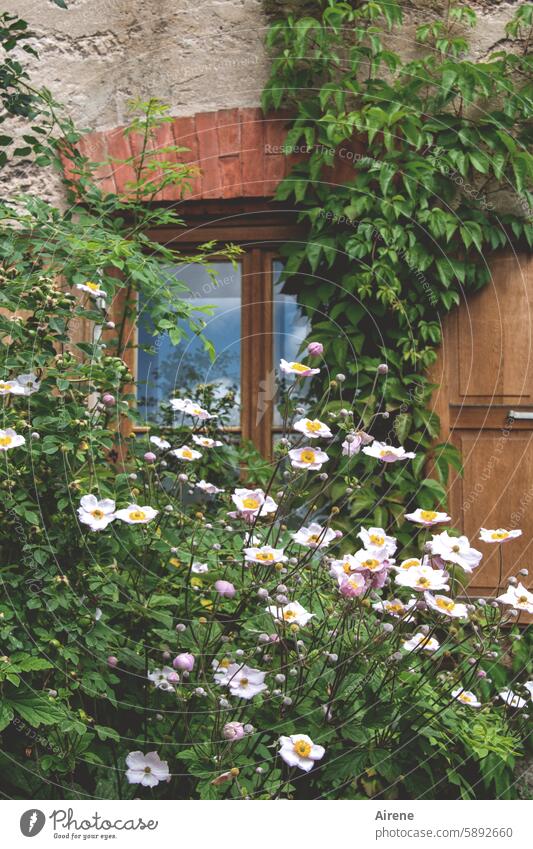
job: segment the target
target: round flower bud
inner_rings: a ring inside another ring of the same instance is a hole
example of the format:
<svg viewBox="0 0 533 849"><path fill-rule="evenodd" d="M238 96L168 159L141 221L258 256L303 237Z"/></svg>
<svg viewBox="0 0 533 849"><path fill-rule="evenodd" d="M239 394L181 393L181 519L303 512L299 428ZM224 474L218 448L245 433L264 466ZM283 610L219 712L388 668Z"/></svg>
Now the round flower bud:
<svg viewBox="0 0 533 849"><path fill-rule="evenodd" d="M263 588L259 588L257 592L257 595L259 598L264 600L268 598L269 594L267 589Z"/></svg>
<svg viewBox="0 0 533 849"><path fill-rule="evenodd" d="M118 664L118 658L115 656L108 656L107 661L108 666L111 668L115 668Z"/></svg>
<svg viewBox="0 0 533 849"><path fill-rule="evenodd" d="M382 623L382 629L385 633L389 633L393 631L394 630L394 626L390 623Z"/></svg>
<svg viewBox="0 0 533 849"><path fill-rule="evenodd" d="M321 356L324 350L323 345L319 342L312 342L308 344L307 349L308 353L312 356Z"/></svg>
<svg viewBox="0 0 533 849"><path fill-rule="evenodd" d="M282 683L286 680L286 676L282 673L278 673L277 675L276 673L275 679L277 683Z"/></svg>
<svg viewBox="0 0 533 849"><path fill-rule="evenodd" d="M179 633L181 633L185 631L187 626L183 623L179 623L175 626L175 630Z"/></svg>
<svg viewBox="0 0 533 849"><path fill-rule="evenodd" d="M220 596L224 598L233 598L236 593L236 589L232 583L224 580L217 580L214 585L215 589Z"/></svg>
<svg viewBox="0 0 533 849"><path fill-rule="evenodd" d="M115 405L116 401L115 396L109 393L107 393L102 396L102 403L107 407L111 407Z"/></svg>
<svg viewBox="0 0 533 849"><path fill-rule="evenodd" d="M152 452L149 451L144 454L144 460L148 463L154 463L156 459L156 455Z"/></svg>
<svg viewBox="0 0 533 849"><path fill-rule="evenodd" d="M383 364L378 365L378 369L377 370L379 374L387 374L389 369L387 364L381 363Z"/></svg>
<svg viewBox="0 0 533 849"><path fill-rule="evenodd" d="M129 476L129 480L133 481L137 480L137 475L135 473L131 473Z"/></svg>
<svg viewBox="0 0 533 849"><path fill-rule="evenodd" d="M195 656L188 652L184 652L177 655L174 659L172 663L173 667L182 671L192 672L195 664Z"/></svg>
<svg viewBox="0 0 533 849"><path fill-rule="evenodd" d="M171 656L169 651L166 650L162 652L162 657L165 661L166 660L170 659Z"/></svg>
<svg viewBox="0 0 533 849"><path fill-rule="evenodd" d="M179 683L179 675L175 672L169 672L167 676L167 681L170 683Z"/></svg>
<svg viewBox="0 0 533 849"><path fill-rule="evenodd" d="M104 326L108 329L113 329L116 327L115 322L111 321L107 321Z"/></svg>
<svg viewBox="0 0 533 849"><path fill-rule="evenodd" d="M35 440L41 439L40 438L40 434L37 432L35 431L31 433L31 438Z"/></svg>
<svg viewBox="0 0 533 849"><path fill-rule="evenodd" d="M234 721L226 723L223 728L223 737L227 740L232 742L237 741L241 739L245 736L244 726L239 722Z"/></svg>
<svg viewBox="0 0 533 849"><path fill-rule="evenodd" d="M207 694L204 688L200 687L196 687L194 691L194 694L198 696L203 696L207 695Z"/></svg>
<svg viewBox="0 0 533 849"><path fill-rule="evenodd" d="M291 697L285 696L282 701L283 705L288 706L292 705L293 701Z"/></svg>
<svg viewBox="0 0 533 849"><path fill-rule="evenodd" d="M519 570L518 574L522 576L527 576L528 574L528 569L524 568Z"/></svg>
<svg viewBox="0 0 533 849"><path fill-rule="evenodd" d="M346 376L342 373L340 373L336 375L335 378L338 382L343 382L346 380Z"/></svg>

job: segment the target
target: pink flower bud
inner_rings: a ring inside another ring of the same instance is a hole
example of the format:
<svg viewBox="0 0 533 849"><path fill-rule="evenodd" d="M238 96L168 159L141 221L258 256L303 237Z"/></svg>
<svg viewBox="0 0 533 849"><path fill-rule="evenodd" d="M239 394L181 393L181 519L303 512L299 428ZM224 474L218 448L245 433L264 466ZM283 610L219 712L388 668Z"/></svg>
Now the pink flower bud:
<svg viewBox="0 0 533 849"><path fill-rule="evenodd" d="M191 653L185 652L186 653L181 653L175 657L172 663L173 667L180 670L190 672L193 670L195 663L195 658Z"/></svg>
<svg viewBox="0 0 533 849"><path fill-rule="evenodd" d="M114 406L116 402L115 398L112 394L108 393L107 393L102 396L102 402L105 406L110 407Z"/></svg>
<svg viewBox="0 0 533 849"><path fill-rule="evenodd" d="M107 659L107 663L110 668L115 668L118 664L118 658L115 656L109 656Z"/></svg>
<svg viewBox="0 0 533 849"><path fill-rule="evenodd" d="M146 452L144 455L144 459L147 463L151 463L155 462L156 458L156 455L152 452Z"/></svg>
<svg viewBox="0 0 533 849"><path fill-rule="evenodd" d="M389 369L387 364L381 363L383 364L378 365L378 369L377 370L379 374L387 374Z"/></svg>
<svg viewBox="0 0 533 849"><path fill-rule="evenodd" d="M308 353L313 356L318 356L322 355L324 349L322 344L319 342L311 342L307 347Z"/></svg>
<svg viewBox="0 0 533 849"><path fill-rule="evenodd" d="M180 683L179 682L179 675L175 672L169 672L167 675L167 681L172 684Z"/></svg>
<svg viewBox="0 0 533 849"><path fill-rule="evenodd" d="M223 730L223 736L226 740L231 741L236 741L241 739L245 736L245 732L244 727L240 722L233 721L225 724Z"/></svg>
<svg viewBox="0 0 533 849"><path fill-rule="evenodd" d="M107 321L105 326L106 326L107 329L114 329L116 325L115 326L115 322L111 321Z"/></svg>
<svg viewBox="0 0 533 849"><path fill-rule="evenodd" d="M215 589L221 597L233 598L236 593L236 589L232 583L224 580L217 580L214 585Z"/></svg>

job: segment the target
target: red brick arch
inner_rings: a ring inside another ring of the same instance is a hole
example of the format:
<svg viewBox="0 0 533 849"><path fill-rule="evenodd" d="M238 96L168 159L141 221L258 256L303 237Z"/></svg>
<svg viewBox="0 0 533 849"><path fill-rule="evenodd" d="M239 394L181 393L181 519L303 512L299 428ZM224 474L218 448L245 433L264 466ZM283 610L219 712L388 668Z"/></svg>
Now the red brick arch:
<svg viewBox="0 0 533 849"><path fill-rule="evenodd" d="M192 190L186 199L195 200L257 197L271 197L280 181L287 175L294 162L302 158L305 152L287 156L281 151L286 135L287 115L265 116L260 108L235 108L197 114L191 117L177 117L159 129L157 139L159 146L176 145L188 148L187 152L173 154L176 161L196 165L200 173L192 182ZM108 163L97 172L103 191L124 193L126 184L134 177L132 166L114 164L113 160L123 160L139 153L135 135L124 135L123 127L91 133L84 136L77 147L90 161ZM339 157L336 165L324 179L338 184L354 177L353 163L349 157ZM170 185L158 194L156 200L167 201L183 200L178 187ZM162 159L170 156L162 154Z"/></svg>

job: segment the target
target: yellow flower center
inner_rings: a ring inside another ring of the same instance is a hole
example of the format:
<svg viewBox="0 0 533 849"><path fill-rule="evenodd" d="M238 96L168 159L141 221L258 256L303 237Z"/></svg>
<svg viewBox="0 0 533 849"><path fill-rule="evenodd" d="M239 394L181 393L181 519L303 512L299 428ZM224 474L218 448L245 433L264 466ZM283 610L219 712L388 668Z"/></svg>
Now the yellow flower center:
<svg viewBox="0 0 533 849"><path fill-rule="evenodd" d="M518 603L522 604L526 604L528 601L528 597L523 595L518 597L517 602Z"/></svg>
<svg viewBox="0 0 533 849"><path fill-rule="evenodd" d="M467 693L464 692L459 695L459 700L466 703L470 703L471 702L471 698L470 697Z"/></svg>
<svg viewBox="0 0 533 849"><path fill-rule="evenodd" d="M202 412L201 408L197 407L192 407L191 412L195 415L200 415Z"/></svg>
<svg viewBox="0 0 533 849"><path fill-rule="evenodd" d="M226 669L230 667L231 662L228 658L224 658L220 661L219 666L219 668L223 668Z"/></svg>
<svg viewBox="0 0 533 849"><path fill-rule="evenodd" d="M386 608L392 613L402 613L404 609L403 605L400 603L393 603L389 602L388 604L387 602Z"/></svg>
<svg viewBox="0 0 533 849"><path fill-rule="evenodd" d="M319 432L322 426L320 422L321 421L315 420L313 421L308 421L306 424L306 428L307 430L313 432Z"/></svg>
<svg viewBox="0 0 533 849"><path fill-rule="evenodd" d="M496 540L501 540L505 539L509 537L509 532L505 531L496 531L491 534L491 539Z"/></svg>
<svg viewBox="0 0 533 849"><path fill-rule="evenodd" d="M455 553L459 553L460 551L460 546L456 544L452 547L452 551Z"/></svg>
<svg viewBox="0 0 533 849"><path fill-rule="evenodd" d="M370 542L374 545L379 546L383 546L385 541L384 537L380 535L372 534L371 534L369 538L370 538Z"/></svg>
<svg viewBox="0 0 533 849"><path fill-rule="evenodd" d="M7 383L0 383L0 391L3 391L11 389L11 385Z"/></svg>
<svg viewBox="0 0 533 849"><path fill-rule="evenodd" d="M313 534L308 537L308 542L311 543L318 543L320 539L320 536L316 534Z"/></svg>
<svg viewBox="0 0 533 849"><path fill-rule="evenodd" d="M289 621L295 618L296 616L296 612L292 610L285 610L283 613L283 617L285 621Z"/></svg>
<svg viewBox="0 0 533 849"><path fill-rule="evenodd" d="M419 565L419 561L418 560L413 558L405 561L402 563L401 568L406 570L415 567Z"/></svg>
<svg viewBox="0 0 533 849"><path fill-rule="evenodd" d="M258 552L256 555L256 559L266 562L275 560L274 559L274 555L270 552Z"/></svg>
<svg viewBox="0 0 533 849"><path fill-rule="evenodd" d="M129 513L129 518L133 521L140 521L146 518L146 515L144 511L140 510L134 510Z"/></svg>
<svg viewBox="0 0 533 849"><path fill-rule="evenodd" d="M455 607L455 603L450 600L446 600L442 598L438 598L436 601L436 606L443 610L451 612Z"/></svg>
<svg viewBox="0 0 533 849"><path fill-rule="evenodd" d="M247 497L243 499L243 506L248 509L255 509L259 506L259 502L257 498L253 497Z"/></svg>
<svg viewBox="0 0 533 849"><path fill-rule="evenodd" d="M389 449L382 449L380 452L380 457L385 457L389 455Z"/></svg>
<svg viewBox="0 0 533 849"><path fill-rule="evenodd" d="M417 583L419 585L417 586L426 587L430 586L430 582L427 578L423 577L420 577Z"/></svg>
<svg viewBox="0 0 533 849"><path fill-rule="evenodd" d="M183 456L190 459L192 456L192 454L190 450L188 449L183 449L182 453L182 457Z"/></svg>
<svg viewBox="0 0 533 849"><path fill-rule="evenodd" d="M96 519L100 519L104 517L104 512L97 508L91 511L91 515Z"/></svg>
<svg viewBox="0 0 533 849"><path fill-rule="evenodd" d="M98 284L90 281L87 281L85 285L92 291L98 291L100 287L99 286Z"/></svg>
<svg viewBox="0 0 533 849"><path fill-rule="evenodd" d="M301 454L301 460L305 463L314 463L315 461L315 453L314 451L309 449L310 450L304 450Z"/></svg>
<svg viewBox="0 0 533 849"><path fill-rule="evenodd" d="M0 446L6 447L10 445L12 441L12 437L7 435L6 436L0 437Z"/></svg>
<svg viewBox="0 0 533 849"><path fill-rule="evenodd" d="M173 566L177 568L181 566L181 562L179 559L175 558L171 558L169 561L169 563Z"/></svg>
<svg viewBox="0 0 533 849"><path fill-rule="evenodd" d="M343 570L346 574L350 574L351 572L350 562L345 562L343 565Z"/></svg>
<svg viewBox="0 0 533 849"><path fill-rule="evenodd" d="M437 517L437 513L434 511L422 510L420 516L421 514L421 518L425 521L434 521Z"/></svg>
<svg viewBox="0 0 533 849"><path fill-rule="evenodd" d="M362 565L366 568L371 570L375 569L380 565L380 561L376 559L368 559L364 561Z"/></svg>
<svg viewBox="0 0 533 849"><path fill-rule="evenodd" d="M298 740L294 745L294 752L301 757L307 758L311 752L311 744L303 740Z"/></svg>
<svg viewBox="0 0 533 849"><path fill-rule="evenodd" d="M247 678L243 677L244 678L241 678L239 683L241 687L247 687L249 683L249 681Z"/></svg>
<svg viewBox="0 0 533 849"><path fill-rule="evenodd" d="M304 372L308 371L308 367L303 364L296 362L292 362L291 365L292 370L299 372Z"/></svg>

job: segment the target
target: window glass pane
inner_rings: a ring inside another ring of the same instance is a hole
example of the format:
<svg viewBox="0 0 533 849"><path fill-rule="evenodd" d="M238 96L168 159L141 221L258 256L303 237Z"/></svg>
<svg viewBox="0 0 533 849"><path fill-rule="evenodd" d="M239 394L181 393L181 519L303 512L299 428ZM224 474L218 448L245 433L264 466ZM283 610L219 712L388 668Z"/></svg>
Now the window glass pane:
<svg viewBox="0 0 533 849"><path fill-rule="evenodd" d="M310 323L298 304L296 295L284 294L281 276L284 264L276 259L273 263L274 336L274 367L284 389L288 387L294 378L285 378L279 371L279 364L281 357L289 361L297 360L302 342L307 336L310 330ZM278 426L282 425L282 414L277 403L274 410L273 425ZM302 400L309 387L309 381L300 381L300 396Z"/></svg>
<svg viewBox="0 0 533 849"><path fill-rule="evenodd" d="M218 383L220 395L232 388L237 391L234 407L228 424L240 425L241 317L241 269L228 262L217 262L210 265L216 270L218 286L214 284L204 267L193 264L184 264L166 269L166 273L184 281L191 290L187 297L200 307L210 305L217 306L212 315L199 313L195 316L208 322L203 334L214 344L216 359L212 362L201 340L194 335L182 320L177 323L186 329L186 337L177 345L173 345L167 334L154 338L148 330L150 304L140 297L139 310L140 315L138 334L139 346L153 346L153 352L138 349L138 407L143 419L153 422L160 420L159 404L176 395L188 395L193 394L197 385L203 383Z"/></svg>

